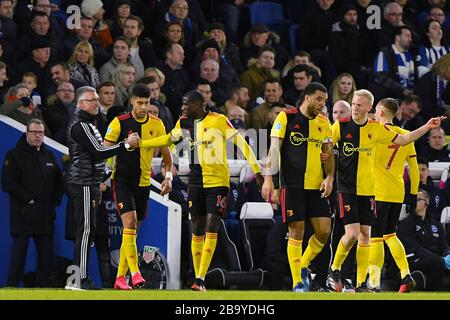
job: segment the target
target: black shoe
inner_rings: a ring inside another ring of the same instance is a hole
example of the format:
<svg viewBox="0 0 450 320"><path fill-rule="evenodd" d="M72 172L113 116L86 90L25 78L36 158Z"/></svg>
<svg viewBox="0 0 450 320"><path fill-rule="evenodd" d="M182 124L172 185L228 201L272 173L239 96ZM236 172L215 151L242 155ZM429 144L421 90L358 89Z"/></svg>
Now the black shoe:
<svg viewBox="0 0 450 320"><path fill-rule="evenodd" d="M360 293L374 293L375 291L367 287L366 283L363 283L362 285L355 288L355 292Z"/></svg>
<svg viewBox="0 0 450 320"><path fill-rule="evenodd" d="M401 293L408 293L412 291L416 285L416 283L415 281L409 273L408 275L401 279L401 281L399 291Z"/></svg>
<svg viewBox="0 0 450 320"><path fill-rule="evenodd" d="M81 290L100 290L100 288L96 287L95 283L90 279L88 278L84 278L82 279L81 280Z"/></svg>
<svg viewBox="0 0 450 320"><path fill-rule="evenodd" d="M326 285L333 291L338 292L342 292L342 283L340 270L330 270L329 274L326 281Z"/></svg>
<svg viewBox="0 0 450 320"><path fill-rule="evenodd" d="M344 278L343 280L342 278L343 287L342 292L346 292L353 293L355 292L355 288L352 283L352 280L350 279Z"/></svg>

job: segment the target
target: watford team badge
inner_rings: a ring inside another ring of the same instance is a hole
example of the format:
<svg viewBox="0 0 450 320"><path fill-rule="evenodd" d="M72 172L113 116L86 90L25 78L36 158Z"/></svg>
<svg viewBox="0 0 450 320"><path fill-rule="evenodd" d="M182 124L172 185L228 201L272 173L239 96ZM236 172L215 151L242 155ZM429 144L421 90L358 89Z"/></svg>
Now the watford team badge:
<svg viewBox="0 0 450 320"><path fill-rule="evenodd" d="M192 206L192 201L189 201L188 203L188 207L191 208Z"/></svg>
<svg viewBox="0 0 450 320"><path fill-rule="evenodd" d="M120 203L118 203L119 210L120 208L122 210L124 206L122 202Z"/></svg>
<svg viewBox="0 0 450 320"><path fill-rule="evenodd" d="M349 212L351 208L351 206L349 205L345 205L344 208L345 212Z"/></svg>
<svg viewBox="0 0 450 320"><path fill-rule="evenodd" d="M292 215L293 217L293 210L287 210L287 216L291 217Z"/></svg>

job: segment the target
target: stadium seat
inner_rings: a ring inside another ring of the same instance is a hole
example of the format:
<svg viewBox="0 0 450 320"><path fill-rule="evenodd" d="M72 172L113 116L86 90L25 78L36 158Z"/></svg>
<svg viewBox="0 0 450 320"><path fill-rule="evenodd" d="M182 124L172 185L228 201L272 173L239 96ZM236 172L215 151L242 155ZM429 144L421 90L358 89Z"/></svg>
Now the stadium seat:
<svg viewBox="0 0 450 320"><path fill-rule="evenodd" d="M441 218L440 220L441 224L445 224L450 223L450 207L444 207L441 214Z"/></svg>
<svg viewBox="0 0 450 320"><path fill-rule="evenodd" d="M293 55L297 52L297 40L298 36L299 26L298 24L294 24L289 27L289 42L292 56Z"/></svg>
<svg viewBox="0 0 450 320"><path fill-rule="evenodd" d="M242 207L240 216L242 241L243 242L245 258L245 268L248 270L262 270L262 263L267 243L267 236L271 227L275 222L273 218L273 210L270 203L262 202L247 202Z"/></svg>
<svg viewBox="0 0 450 320"><path fill-rule="evenodd" d="M250 15L250 24L252 25L256 23L262 23L268 25L275 24L285 20L284 14L284 10L282 5L278 3L267 1L256 1L249 5Z"/></svg>
<svg viewBox="0 0 450 320"><path fill-rule="evenodd" d="M236 289L256 289L262 286L264 278L264 274L262 270L242 271L241 264L235 243L230 238L227 231L224 220L221 220L217 245L209 270L206 275L205 282L207 288L227 289L231 288Z"/></svg>

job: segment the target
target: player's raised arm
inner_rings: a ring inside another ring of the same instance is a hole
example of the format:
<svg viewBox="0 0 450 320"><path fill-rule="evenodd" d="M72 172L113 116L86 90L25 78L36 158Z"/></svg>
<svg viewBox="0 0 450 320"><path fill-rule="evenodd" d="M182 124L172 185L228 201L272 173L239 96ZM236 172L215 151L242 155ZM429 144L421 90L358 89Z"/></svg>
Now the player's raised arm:
<svg viewBox="0 0 450 320"><path fill-rule="evenodd" d="M406 145L417 140L425 134L430 130L438 127L441 126L442 121L443 121L448 118L445 116L439 116L441 117L432 118L424 125L417 129L408 133L400 135L396 135L398 136L392 141L395 143L402 146Z"/></svg>

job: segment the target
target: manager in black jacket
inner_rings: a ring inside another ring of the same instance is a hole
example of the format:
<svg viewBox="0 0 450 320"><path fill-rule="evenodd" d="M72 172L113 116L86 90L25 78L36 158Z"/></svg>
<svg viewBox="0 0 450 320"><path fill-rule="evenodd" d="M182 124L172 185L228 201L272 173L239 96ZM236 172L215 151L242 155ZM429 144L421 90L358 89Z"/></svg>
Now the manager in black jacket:
<svg viewBox="0 0 450 320"><path fill-rule="evenodd" d="M132 134L125 140L113 146L107 147L102 146L102 138L94 123L99 110L99 98L94 88L86 86L78 89L76 94L77 108L68 126L67 133L67 140L71 161L68 168L66 178L67 190L74 209L76 228L74 258L74 264L80 267L80 282L71 283L69 280L65 289L76 290L89 290L96 289L95 284L87 277L87 269L90 244L93 240L95 228L95 218L100 199L100 184L103 179L106 159L116 155L120 152L127 152L126 149L138 146L139 138L137 134Z"/></svg>
<svg viewBox="0 0 450 320"><path fill-rule="evenodd" d="M59 204L62 193L61 178L61 172L51 152L43 145L44 135L44 123L38 119L31 119L27 125L27 131L20 139L15 148L8 151L3 165L2 176L2 189L9 194L10 204L10 231L13 239L7 285L13 287L18 286L22 279L29 240L32 236L37 249L36 286L48 287L53 251L53 241L55 214L55 208Z"/></svg>
<svg viewBox="0 0 450 320"><path fill-rule="evenodd" d="M429 291L444 290L448 292L449 288L444 288L443 283L443 279L445 274L449 275L450 265L450 250L447 243L445 231L440 223L434 219L431 215L427 214L427 210L430 200L429 194L424 190L420 189L417 195L417 203L415 213L410 214L409 216L400 222L397 230L398 236L404 245L411 271L419 270L424 275L425 279L424 284L425 290Z"/></svg>

